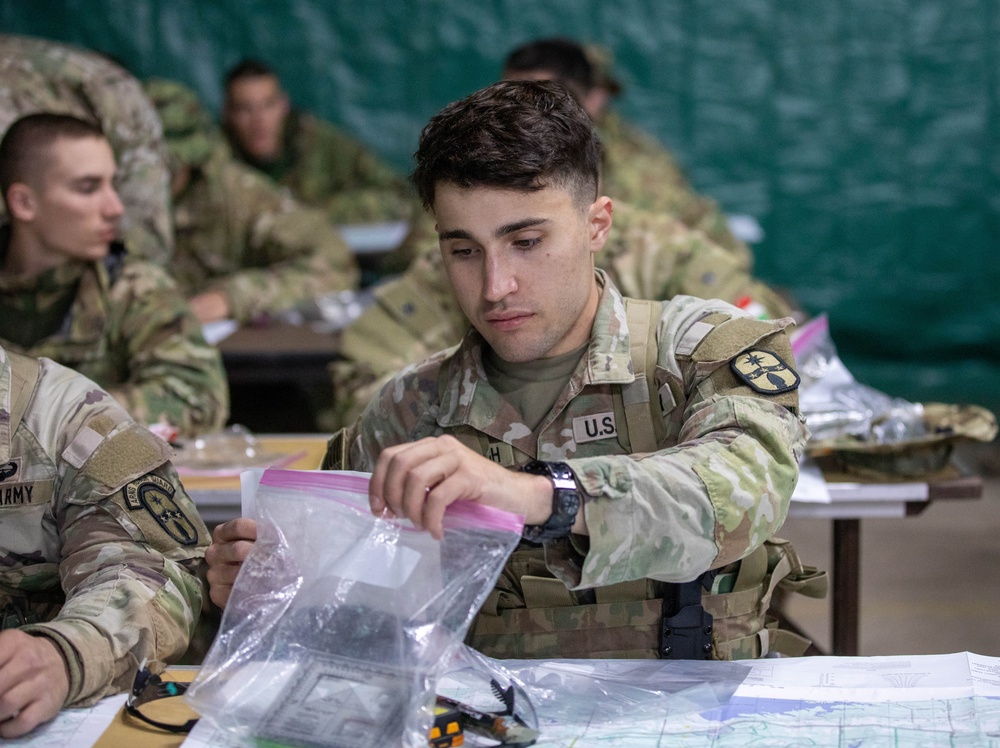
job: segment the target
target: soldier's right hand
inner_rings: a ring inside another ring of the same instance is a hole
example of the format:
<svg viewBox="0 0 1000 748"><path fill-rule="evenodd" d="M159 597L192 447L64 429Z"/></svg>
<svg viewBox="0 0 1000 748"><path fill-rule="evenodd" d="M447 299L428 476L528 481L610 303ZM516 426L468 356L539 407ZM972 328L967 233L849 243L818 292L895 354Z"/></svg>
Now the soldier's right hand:
<svg viewBox="0 0 1000 748"><path fill-rule="evenodd" d="M206 551L206 559L208 566L207 578L209 583L209 592L211 600L221 608L225 607L242 564L249 554L257 537L257 526L254 520L246 518L239 518L217 526L212 533L213 541Z"/></svg>

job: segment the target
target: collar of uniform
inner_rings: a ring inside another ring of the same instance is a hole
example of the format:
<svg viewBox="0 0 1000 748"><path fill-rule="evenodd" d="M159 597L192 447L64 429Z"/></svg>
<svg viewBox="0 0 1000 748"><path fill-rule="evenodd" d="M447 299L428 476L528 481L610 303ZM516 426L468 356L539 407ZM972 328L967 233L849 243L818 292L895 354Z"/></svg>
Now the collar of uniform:
<svg viewBox="0 0 1000 748"><path fill-rule="evenodd" d="M635 380L635 376L631 365L629 333L627 325L624 299L612 281L602 269L596 269L598 283L602 291L591 334L591 340L587 355L587 373L583 384L602 384L629 383Z"/></svg>
<svg viewBox="0 0 1000 748"><path fill-rule="evenodd" d="M470 425L480 431L497 437L508 436L506 427L500 426L504 432L501 436L492 433L503 419L504 411L510 407L488 382L482 363L482 352L485 341L475 329L471 329L453 355L442 365L447 367L442 393L450 393L450 399L442 402L438 423L443 429L460 425ZM601 295L584 364L570 379L568 386L573 397L586 386L596 384L630 383L635 379L630 360L628 331L623 297L603 270L597 269L596 273Z"/></svg>

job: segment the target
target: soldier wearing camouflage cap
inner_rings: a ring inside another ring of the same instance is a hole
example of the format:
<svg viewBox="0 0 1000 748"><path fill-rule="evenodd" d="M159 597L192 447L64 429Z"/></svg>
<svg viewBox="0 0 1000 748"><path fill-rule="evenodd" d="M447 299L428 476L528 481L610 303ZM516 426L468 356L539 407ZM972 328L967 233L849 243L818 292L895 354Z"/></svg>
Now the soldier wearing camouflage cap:
<svg viewBox="0 0 1000 748"><path fill-rule="evenodd" d="M364 311L361 317L342 331L339 359L331 365L335 406L334 416L337 427L351 424L383 384L400 369L459 342L470 326L458 305L447 280L432 219L426 217L420 220L408 240L414 254L413 262L401 276L374 287L375 303ZM680 295L722 299L767 318L776 319L791 315L794 311L780 295L752 277L731 253L717 245L700 231L690 229L672 216L638 209L616 199L613 226L596 262L625 296L664 300Z"/></svg>
<svg viewBox="0 0 1000 748"><path fill-rule="evenodd" d="M221 118L232 149L238 158L287 188L300 202L322 209L335 224L347 224L409 219L415 211L416 204L405 179L354 138L330 124L304 112L292 109L275 71L258 60L243 60L228 71L225 78L225 100Z"/></svg>
<svg viewBox="0 0 1000 748"><path fill-rule="evenodd" d="M11 350L55 359L97 381L117 398L141 424L165 421L189 435L220 428L228 416L228 389L219 353L205 342L200 327L171 278L159 266L130 259L123 244L114 241L116 224L124 209L112 183L117 171L109 143L97 127L69 115L38 113L15 121L0 143L0 184L12 221L0 230L0 341Z"/></svg>
<svg viewBox="0 0 1000 748"><path fill-rule="evenodd" d="M0 738L11 739L54 717L62 707L89 706L108 694L129 690L139 663L147 659L156 670L180 658L187 648L206 600L200 579L208 533L170 463L168 446L133 421L112 397L87 378L48 359L30 358L0 350Z"/></svg>
<svg viewBox="0 0 1000 748"><path fill-rule="evenodd" d="M176 250L172 271L200 321L206 322L229 317L245 323L262 314L281 311L328 292L356 287L360 275L350 250L322 211L305 208L260 174L235 160L194 92L180 83L156 78L143 83L163 122L171 169Z"/></svg>
<svg viewBox="0 0 1000 748"><path fill-rule="evenodd" d="M613 202L598 192L600 145L591 121L569 93L555 82L499 82L443 109L422 131L414 180L423 202L435 215L443 262L459 305L473 327L460 344L404 370L387 384L354 425L331 438L323 467L372 471L369 505L441 537L443 512L456 499L472 500L523 515L526 540L508 562L493 592L475 619L467 641L488 655L504 657L757 657L772 651L801 651L802 642L765 624L772 589L779 584L818 594L826 578L802 566L785 544L772 538L786 516L807 434L797 411L797 385L786 329L791 320L757 321L726 303L679 296L662 303L624 298L593 260L611 230ZM207 555L212 599L223 606L257 526L242 518L218 527Z"/></svg>
<svg viewBox="0 0 1000 748"><path fill-rule="evenodd" d="M634 207L669 214L690 227L702 230L718 245L730 251L744 268L752 267L752 256L748 247L731 234L724 215L712 199L696 193L673 156L654 138L630 125L608 106L610 99L619 94L622 88L610 73L610 54L598 46L585 47L569 39L549 38L527 43L511 51L505 61L502 77L506 79L557 80L569 88L595 121L604 149L602 169L602 191L616 200L623 200Z"/></svg>
<svg viewBox="0 0 1000 748"><path fill-rule="evenodd" d="M134 256L166 267L174 250L169 208L168 173L161 126L155 112L134 76L110 60L94 52L51 40L0 34L0 137L15 120L25 115L38 112L55 112L76 116L100 126L110 142L118 164L117 188L126 211L119 229Z"/></svg>

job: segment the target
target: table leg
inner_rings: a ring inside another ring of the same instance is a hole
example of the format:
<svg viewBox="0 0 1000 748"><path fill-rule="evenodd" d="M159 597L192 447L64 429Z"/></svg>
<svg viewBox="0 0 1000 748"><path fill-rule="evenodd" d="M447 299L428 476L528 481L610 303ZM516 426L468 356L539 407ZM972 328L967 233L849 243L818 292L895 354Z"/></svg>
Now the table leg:
<svg viewBox="0 0 1000 748"><path fill-rule="evenodd" d="M831 605L832 613L832 650L834 655L853 656L858 655L859 631L860 544L860 519L833 519L833 588Z"/></svg>

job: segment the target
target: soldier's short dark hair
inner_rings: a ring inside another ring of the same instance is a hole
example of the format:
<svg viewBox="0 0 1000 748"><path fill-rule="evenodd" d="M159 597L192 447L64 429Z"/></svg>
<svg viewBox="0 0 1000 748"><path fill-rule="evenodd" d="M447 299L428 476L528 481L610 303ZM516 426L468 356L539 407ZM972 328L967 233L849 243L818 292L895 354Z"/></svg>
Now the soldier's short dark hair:
<svg viewBox="0 0 1000 748"><path fill-rule="evenodd" d="M99 126L73 116L46 112L27 115L18 119L10 126L0 142L0 190L6 203L8 190L15 183L34 184L47 167L49 146L61 138L75 140L87 138L106 138Z"/></svg>
<svg viewBox="0 0 1000 748"><path fill-rule="evenodd" d="M227 95L232 84L236 81L245 78L271 77L278 78L276 71L269 65L260 60L252 58L245 58L230 68L226 73L224 79L224 88Z"/></svg>
<svg viewBox="0 0 1000 748"><path fill-rule="evenodd" d="M533 73L542 71L551 73L557 81L564 84L576 95L581 98L596 85L595 72L583 46L571 40L557 37L536 40L519 46L509 53L504 64L504 73Z"/></svg>
<svg viewBox="0 0 1000 748"><path fill-rule="evenodd" d="M500 81L447 106L431 119L421 133L418 149L414 155L416 166L411 178L425 207L432 209L437 183L450 183L464 188L483 187L531 192L554 186L568 188L579 205L588 204L597 198L600 168L601 145L591 119L565 87L553 81Z"/></svg>

